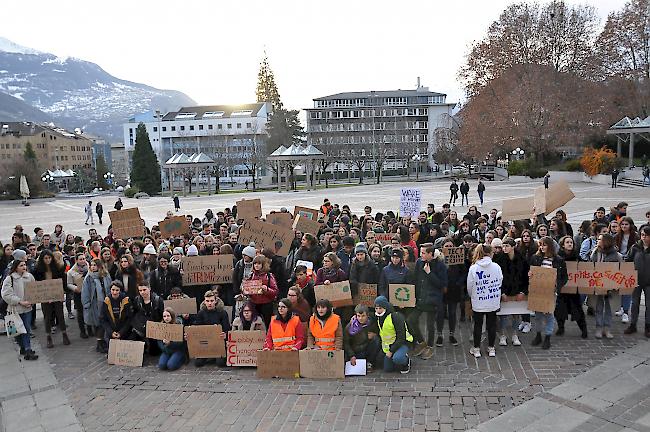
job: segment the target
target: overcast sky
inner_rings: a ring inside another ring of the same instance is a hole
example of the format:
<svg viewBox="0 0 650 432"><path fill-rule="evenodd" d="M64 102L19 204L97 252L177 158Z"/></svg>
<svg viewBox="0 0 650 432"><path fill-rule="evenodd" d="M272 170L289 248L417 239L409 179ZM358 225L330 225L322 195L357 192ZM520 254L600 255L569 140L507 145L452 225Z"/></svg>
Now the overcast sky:
<svg viewBox="0 0 650 432"><path fill-rule="evenodd" d="M448 101L457 101L464 96L456 76L471 43L484 35L488 27L511 1L503 0L448 0L410 1L311 0L223 1L149 1L25 0L3 2L0 35L22 45L59 55L73 56L96 63L117 77L158 87L183 91L200 104L246 103L253 101L259 63L266 48L284 105L294 109L311 107L313 98L344 91L382 90L415 88L417 76L432 90L449 94ZM623 6L624 0L590 0L585 2L596 7L603 23L608 13Z"/></svg>

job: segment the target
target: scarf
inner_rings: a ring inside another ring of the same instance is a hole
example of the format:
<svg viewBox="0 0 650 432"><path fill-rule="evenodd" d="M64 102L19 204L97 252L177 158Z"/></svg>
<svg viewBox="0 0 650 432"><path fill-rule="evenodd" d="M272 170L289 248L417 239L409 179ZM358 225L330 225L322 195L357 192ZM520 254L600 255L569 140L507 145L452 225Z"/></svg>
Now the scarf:
<svg viewBox="0 0 650 432"><path fill-rule="evenodd" d="M368 326L369 322L366 322L366 324L361 324L356 317L357 316L353 316L350 322L349 330L349 334L352 336L356 335L360 331L364 328Z"/></svg>

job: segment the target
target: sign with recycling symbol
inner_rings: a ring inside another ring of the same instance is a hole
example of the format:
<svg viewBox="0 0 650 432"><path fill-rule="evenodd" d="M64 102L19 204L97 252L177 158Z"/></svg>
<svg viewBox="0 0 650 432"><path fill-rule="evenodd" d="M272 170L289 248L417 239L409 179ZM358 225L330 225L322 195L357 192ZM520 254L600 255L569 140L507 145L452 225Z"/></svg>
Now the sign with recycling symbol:
<svg viewBox="0 0 650 432"><path fill-rule="evenodd" d="M416 300L415 291L415 285L409 284L389 284L389 300L394 306L402 308L409 307L415 307Z"/></svg>

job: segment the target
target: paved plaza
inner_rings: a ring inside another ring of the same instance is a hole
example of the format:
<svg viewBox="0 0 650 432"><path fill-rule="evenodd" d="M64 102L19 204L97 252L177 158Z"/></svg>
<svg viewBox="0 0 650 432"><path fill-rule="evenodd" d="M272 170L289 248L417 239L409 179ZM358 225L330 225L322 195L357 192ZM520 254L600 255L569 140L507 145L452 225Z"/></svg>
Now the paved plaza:
<svg viewBox="0 0 650 432"><path fill-rule="evenodd" d="M581 339L576 323L569 323L564 337L553 337L550 351L529 346L534 333L522 336L523 347L497 347L496 358L470 356L471 322L460 323L456 332L460 345L436 347L430 360L415 359L409 375L374 373L367 376L328 381L255 378L255 369L205 367L198 369L190 364L175 372L158 372L155 359L147 359L143 368L130 368L107 365L106 357L95 352L93 339L80 340L75 323L70 321L72 346L62 347L59 334L54 336L55 348L47 350L36 348L41 357L37 362L19 362L16 346L5 337L0 339L0 425L8 431L169 431L385 431L446 431L475 429L482 432L537 431L650 431L650 342L641 334L623 336L624 324L614 317L614 339L594 339L594 317L588 317L590 339ZM246 198L262 198L263 211L299 205L317 207L325 197L341 205L346 203L359 214L367 203L377 212L398 208L400 183L315 191L247 193ZM38 224L50 231L58 221L71 233L86 234L83 211L84 199L69 199L34 203L27 209L15 203L0 203L0 238L5 240L19 222L29 231ZM650 189L630 188L613 189L601 185L577 183L570 185L578 197L564 207L575 227L600 205L611 206L624 199L630 204L628 213L640 223L650 206ZM501 199L529 195L536 184L487 183L485 208L500 207ZM241 196L232 194L217 197L181 198L182 213L202 215L207 207L217 210L231 205ZM123 199L126 208L138 205L148 225L160 221L171 205L170 197L139 201ZM448 182L416 184L424 191L424 202L443 203L448 197ZM43 346L45 338L40 311L36 341ZM113 208L114 196L100 198L106 211Z"/></svg>

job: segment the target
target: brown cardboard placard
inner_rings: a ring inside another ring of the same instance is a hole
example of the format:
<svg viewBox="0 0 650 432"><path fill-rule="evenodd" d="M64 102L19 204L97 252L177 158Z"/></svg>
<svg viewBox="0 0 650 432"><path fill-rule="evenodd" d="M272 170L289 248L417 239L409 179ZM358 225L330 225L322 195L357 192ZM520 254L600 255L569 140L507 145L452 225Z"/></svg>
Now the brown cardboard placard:
<svg viewBox="0 0 650 432"><path fill-rule="evenodd" d="M115 238L126 239L130 237L144 237L145 231L139 211L140 210L136 207L122 210L110 211L108 212Z"/></svg>
<svg viewBox="0 0 650 432"><path fill-rule="evenodd" d="M300 369L300 376L307 378L324 379L341 379L345 378L344 369L345 371L344 352L341 350L302 350L299 351Z"/></svg>
<svg viewBox="0 0 650 432"><path fill-rule="evenodd" d="M185 216L174 216L164 220L159 221L158 225L163 238L167 239L173 236L181 236L189 232L189 228L188 223Z"/></svg>
<svg viewBox="0 0 650 432"><path fill-rule="evenodd" d="M321 227L321 225L319 222L305 218L305 217L299 214L295 216L292 228L297 231L299 231L302 233L309 233L317 237Z"/></svg>
<svg viewBox="0 0 650 432"><path fill-rule="evenodd" d="M287 212L275 212L267 215L265 219L268 223L290 229L292 229L293 225L293 218L291 214Z"/></svg>
<svg viewBox="0 0 650 432"><path fill-rule="evenodd" d="M548 268L536 266L530 266L531 275L529 279L528 309L536 312L553 313L555 309L556 301L555 291L557 275L557 269L553 268Z"/></svg>
<svg viewBox="0 0 650 432"><path fill-rule="evenodd" d="M445 248L442 249L443 254L445 257L445 261L448 266L457 265L461 265L465 263L465 249L462 245L461 247Z"/></svg>
<svg viewBox="0 0 650 432"><path fill-rule="evenodd" d="M600 295L606 295L608 291L618 289L619 286L614 279L619 272L619 262L599 262L595 263L593 276L594 282L595 294Z"/></svg>
<svg viewBox="0 0 650 432"><path fill-rule="evenodd" d="M530 219L533 213L534 201L534 197L527 197L507 199L502 201L502 221L511 221L525 219Z"/></svg>
<svg viewBox="0 0 650 432"><path fill-rule="evenodd" d="M314 286L316 300L323 299L328 299L334 307L349 306L354 304L351 293L350 285L349 281L344 281L340 282L332 283L328 285L318 285Z"/></svg>
<svg viewBox="0 0 650 432"><path fill-rule="evenodd" d="M634 266L634 262L621 262L619 270L622 276L619 283L619 293L622 295L632 294L635 288L638 284L638 273Z"/></svg>
<svg viewBox="0 0 650 432"><path fill-rule="evenodd" d="M276 377L283 378L300 378L300 362L299 351L286 351L262 350L257 352L257 378L272 378Z"/></svg>
<svg viewBox="0 0 650 432"><path fill-rule="evenodd" d="M173 309L177 316L187 314L197 314L197 308L196 299L188 297L179 299L165 300L164 303L164 307Z"/></svg>
<svg viewBox="0 0 650 432"><path fill-rule="evenodd" d="M535 215L543 214L547 214L546 206L547 208L546 190L544 186L542 186L535 189L533 197L533 203L535 211L534 210Z"/></svg>
<svg viewBox="0 0 650 432"><path fill-rule="evenodd" d="M237 208L237 219L249 220L252 219L258 219L262 217L261 203L261 199L243 199L236 202Z"/></svg>
<svg viewBox="0 0 650 432"><path fill-rule="evenodd" d="M225 343L221 337L222 329L221 325L198 325L196 326L189 326L185 329L187 336L187 344L190 358L220 358L226 356Z"/></svg>
<svg viewBox="0 0 650 432"><path fill-rule="evenodd" d="M411 284L389 284L389 302L394 306L402 308L415 307L416 303L416 298L415 285Z"/></svg>
<svg viewBox="0 0 650 432"><path fill-rule="evenodd" d="M377 296L377 284L358 283L358 295L353 299L355 304L361 304L365 305L369 307L374 307L374 301Z"/></svg>
<svg viewBox="0 0 650 432"><path fill-rule="evenodd" d="M594 294L595 289L593 285L590 285L589 281L591 280L592 274L594 270L594 263L590 262L578 262L577 269L576 281L578 288L578 294Z"/></svg>
<svg viewBox="0 0 650 432"><path fill-rule="evenodd" d="M257 357L258 351L262 350L265 339L265 334L261 331L237 331L233 330L228 333L227 350L227 366L257 366Z"/></svg>
<svg viewBox="0 0 650 432"><path fill-rule="evenodd" d="M32 282L28 282L25 287L23 300L28 301L33 304L44 303L48 303L64 301L64 296L63 283L61 278L57 279L52 279Z"/></svg>
<svg viewBox="0 0 650 432"><path fill-rule="evenodd" d="M210 285L228 283L232 282L233 265L232 260L232 255L205 255L203 256L186 256L182 257L182 265L183 271L182 280L183 286Z"/></svg>
<svg viewBox="0 0 650 432"><path fill-rule="evenodd" d="M560 180L550 185L548 189L545 190L545 209L544 213L548 214L563 206L575 197L575 195L570 188L568 184L565 180ZM542 212L537 211L538 214Z"/></svg>
<svg viewBox="0 0 650 432"><path fill-rule="evenodd" d="M142 367L143 356L144 352L145 342L137 341L132 341L116 339L110 339L109 343L108 364L132 367Z"/></svg>
<svg viewBox="0 0 650 432"><path fill-rule="evenodd" d="M170 324L152 321L147 321L146 326L146 337L149 338L159 340L166 340L176 342L180 342L184 341L183 324Z"/></svg>
<svg viewBox="0 0 650 432"><path fill-rule="evenodd" d="M262 289L263 281L260 279L252 280L243 280L241 288L242 294L247 295L253 295L260 294Z"/></svg>
<svg viewBox="0 0 650 432"><path fill-rule="evenodd" d="M391 244L392 238L397 234L391 233L375 233L375 239L378 243L380 241L383 246Z"/></svg>
<svg viewBox="0 0 650 432"><path fill-rule="evenodd" d="M317 210L305 207L299 206L295 206L293 215L296 216L300 215L309 220L316 221L318 220L319 210Z"/></svg>
<svg viewBox="0 0 650 432"><path fill-rule="evenodd" d="M258 220L253 219L244 221L240 228L239 237L239 243L247 245L251 242L255 243L256 248L261 249L268 247L274 250L276 241L279 240L284 244L277 254L281 256L286 256L288 252L294 237L293 230Z"/></svg>

